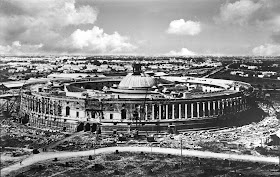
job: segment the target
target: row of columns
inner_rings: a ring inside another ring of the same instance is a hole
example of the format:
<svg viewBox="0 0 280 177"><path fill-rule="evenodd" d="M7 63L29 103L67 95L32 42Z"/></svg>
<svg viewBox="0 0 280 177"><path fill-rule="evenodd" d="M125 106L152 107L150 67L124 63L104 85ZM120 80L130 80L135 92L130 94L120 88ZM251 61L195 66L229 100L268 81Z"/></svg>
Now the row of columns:
<svg viewBox="0 0 280 177"><path fill-rule="evenodd" d="M203 118L209 116L217 116L235 112L243 111L247 108L246 106L247 104L245 99L241 97L237 97L235 98L230 98L218 100L197 102L173 104L157 104L159 105L152 104L151 111L151 115L150 119L153 120L160 119L158 120L165 119L174 119L199 118ZM149 119L148 112L148 105L145 105L145 111L146 113L144 118L147 120ZM182 116L182 111L184 111L184 116ZM169 110L169 106L171 106L171 110ZM171 111L171 115L170 117L169 111ZM184 110L182 109L184 106ZM175 113L176 110L176 115Z"/></svg>
<svg viewBox="0 0 280 177"><path fill-rule="evenodd" d="M22 97L21 106L21 108L27 111L33 111L45 114L47 114L59 116L62 114L62 107L59 103L51 101L50 99L37 99L31 96L25 96L27 97Z"/></svg>
<svg viewBox="0 0 280 177"><path fill-rule="evenodd" d="M150 120L173 119L201 118L211 116L215 116L227 114L233 112L237 112L245 110L247 104L245 98L241 97L237 97L233 98L230 98L217 100L205 101L183 103L165 104L160 104L156 105L156 104L145 105L145 115L140 119ZM31 111L39 113L42 115L47 114L53 116L61 116L61 107L58 102L54 102L48 99L37 99L31 96L27 95L23 97L22 106L23 110L27 111Z"/></svg>

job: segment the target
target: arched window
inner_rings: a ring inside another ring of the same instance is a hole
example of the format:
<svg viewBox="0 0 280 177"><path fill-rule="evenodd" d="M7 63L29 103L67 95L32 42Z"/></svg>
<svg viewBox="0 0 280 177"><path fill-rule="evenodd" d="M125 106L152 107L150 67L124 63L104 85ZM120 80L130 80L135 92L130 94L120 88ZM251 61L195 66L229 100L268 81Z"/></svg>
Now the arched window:
<svg viewBox="0 0 280 177"><path fill-rule="evenodd" d="M70 107L68 105L66 108L66 116L69 116L70 114Z"/></svg>

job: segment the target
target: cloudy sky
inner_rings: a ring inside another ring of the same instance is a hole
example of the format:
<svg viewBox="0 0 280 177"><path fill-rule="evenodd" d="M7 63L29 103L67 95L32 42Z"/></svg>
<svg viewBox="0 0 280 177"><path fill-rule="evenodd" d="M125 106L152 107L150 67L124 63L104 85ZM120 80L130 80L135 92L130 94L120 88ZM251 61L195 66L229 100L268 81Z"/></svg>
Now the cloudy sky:
<svg viewBox="0 0 280 177"><path fill-rule="evenodd" d="M280 55L280 0L275 0L0 0L0 54L10 54L14 55L29 54L127 54L152 55L275 55Z"/></svg>

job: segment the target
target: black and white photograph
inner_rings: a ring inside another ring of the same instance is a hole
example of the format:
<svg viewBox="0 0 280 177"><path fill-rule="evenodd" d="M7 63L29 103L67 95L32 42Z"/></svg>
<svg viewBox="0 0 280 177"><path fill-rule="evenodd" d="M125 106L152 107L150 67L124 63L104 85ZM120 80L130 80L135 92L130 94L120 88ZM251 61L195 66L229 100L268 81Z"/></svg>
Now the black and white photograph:
<svg viewBox="0 0 280 177"><path fill-rule="evenodd" d="M280 177L280 0L0 0L0 173L0 177L110 177L114 176L137 177Z"/></svg>

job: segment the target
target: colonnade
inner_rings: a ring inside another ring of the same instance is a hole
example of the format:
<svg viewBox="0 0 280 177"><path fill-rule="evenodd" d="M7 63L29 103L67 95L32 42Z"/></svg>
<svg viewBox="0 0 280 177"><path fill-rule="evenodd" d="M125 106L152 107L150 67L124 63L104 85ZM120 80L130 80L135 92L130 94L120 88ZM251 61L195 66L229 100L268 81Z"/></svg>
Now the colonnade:
<svg viewBox="0 0 280 177"><path fill-rule="evenodd" d="M140 119L149 121L168 120L200 119L203 119L208 117L219 116L237 112L243 111L247 109L247 104L246 97L240 96L229 98L220 99L204 100L178 100L171 102L156 101L152 102L147 102L144 106L143 112L139 111ZM76 125L67 121L66 119L61 117L62 115L62 103L58 100L52 100L46 97L38 97L31 95L23 95L21 99L21 112L26 113L30 116L30 121L34 126L41 127L56 127L65 128L68 130L76 129Z"/></svg>
<svg viewBox="0 0 280 177"><path fill-rule="evenodd" d="M72 122L67 122L66 119L65 119L61 117L62 111L62 107L60 104L59 100L55 101L50 99L51 98L38 97L31 95L23 95L21 98L21 110L20 110L22 115L27 114L28 114L29 118L29 122L31 126L33 126L41 128L46 128L48 127L55 128L55 127L60 130L71 131L76 131L77 125Z"/></svg>
<svg viewBox="0 0 280 177"><path fill-rule="evenodd" d="M239 112L247 109L247 105L246 98L242 97L233 97L235 98L230 98L215 100L196 101L188 102L169 103L163 104L150 104L152 105L146 104L145 107L145 111L144 115L142 119L148 120L152 120L175 119L183 119L204 118L214 116L218 116L236 112ZM151 113L148 112L150 106L151 108Z"/></svg>
<svg viewBox="0 0 280 177"><path fill-rule="evenodd" d="M59 101L54 101L49 98L43 98L45 97L40 98L33 96L29 95L25 95L21 97L21 109L25 110L26 111L32 111L44 114L47 114L57 116L61 116L62 112L62 106L61 106Z"/></svg>

